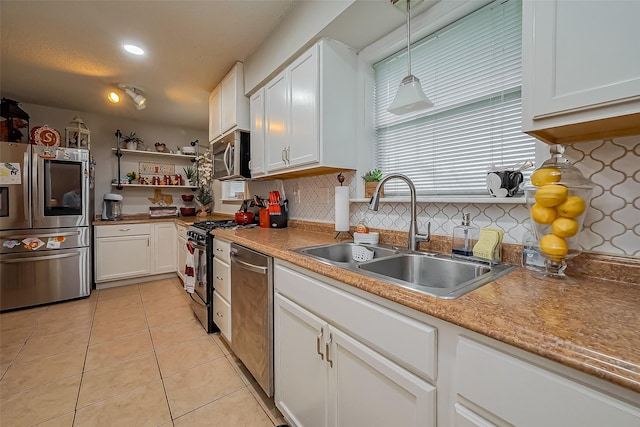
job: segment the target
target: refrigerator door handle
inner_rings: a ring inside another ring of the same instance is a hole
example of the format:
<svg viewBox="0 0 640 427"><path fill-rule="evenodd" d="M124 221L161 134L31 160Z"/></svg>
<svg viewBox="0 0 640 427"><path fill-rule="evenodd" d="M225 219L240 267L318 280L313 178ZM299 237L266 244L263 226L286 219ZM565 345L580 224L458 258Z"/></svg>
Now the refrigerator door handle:
<svg viewBox="0 0 640 427"><path fill-rule="evenodd" d="M25 151L23 155L23 192L23 204L25 220L30 222L31 214L31 204L30 200L31 198L29 192L30 192L29 179L29 151Z"/></svg>
<svg viewBox="0 0 640 427"><path fill-rule="evenodd" d="M33 235L35 234L15 234L10 236L2 237L5 239L19 239L31 237L36 237L40 238L51 237L74 236L82 234L80 230L75 230L75 231L55 233L41 234Z"/></svg>
<svg viewBox="0 0 640 427"><path fill-rule="evenodd" d="M75 257L79 255L79 253L68 253L66 254L59 254L42 256L28 257L24 257L13 259L8 259L0 260L0 263L20 263L38 261L54 259L59 259L66 258Z"/></svg>
<svg viewBox="0 0 640 427"><path fill-rule="evenodd" d="M32 176L31 189L32 195L31 200L33 212L33 218L42 220L44 217L40 212L40 192L41 186L38 178L39 178L38 170L44 167L44 162L40 158L36 158L33 162L32 167ZM34 149L33 154L35 158L36 153Z"/></svg>

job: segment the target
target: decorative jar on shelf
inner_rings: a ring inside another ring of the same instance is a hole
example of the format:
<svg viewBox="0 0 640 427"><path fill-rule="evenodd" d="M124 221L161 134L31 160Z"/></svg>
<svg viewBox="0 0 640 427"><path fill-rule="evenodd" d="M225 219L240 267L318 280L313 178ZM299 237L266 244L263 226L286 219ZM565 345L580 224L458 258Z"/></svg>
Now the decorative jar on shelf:
<svg viewBox="0 0 640 427"><path fill-rule="evenodd" d="M543 163L532 175L525 188L526 199L536 242L536 249L546 257L544 270L534 275L539 278L572 282L564 273L566 268L566 260L576 256L583 250L579 243L579 237L590 202L594 184L587 178L563 156L564 147L557 145L550 146L551 158Z"/></svg>

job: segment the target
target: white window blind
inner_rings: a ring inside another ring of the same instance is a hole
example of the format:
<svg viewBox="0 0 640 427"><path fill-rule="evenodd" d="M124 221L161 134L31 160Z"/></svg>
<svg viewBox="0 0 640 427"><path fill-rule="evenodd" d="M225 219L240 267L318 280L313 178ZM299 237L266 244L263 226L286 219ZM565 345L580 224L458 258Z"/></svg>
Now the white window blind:
<svg viewBox="0 0 640 427"><path fill-rule="evenodd" d="M376 143L376 165L386 174L393 172L404 173L414 181L419 195L487 194L486 183L487 168L492 165L513 165L535 158L535 139L521 132L521 0L507 0L490 4L412 45L412 74L419 78L425 92L435 105L432 109L401 116L394 115L386 111L395 96L399 83L407 73L406 49L374 65L375 75L374 103ZM385 193L391 195L408 194L407 186L394 180L385 185Z"/></svg>

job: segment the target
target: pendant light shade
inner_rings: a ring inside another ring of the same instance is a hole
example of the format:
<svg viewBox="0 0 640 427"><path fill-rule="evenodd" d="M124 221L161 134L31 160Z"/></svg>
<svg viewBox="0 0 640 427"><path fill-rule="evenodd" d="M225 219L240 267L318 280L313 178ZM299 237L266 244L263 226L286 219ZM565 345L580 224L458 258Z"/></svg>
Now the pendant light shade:
<svg viewBox="0 0 640 427"><path fill-rule="evenodd" d="M406 0L407 22L407 47L408 69L408 75L403 78L393 101L386 111L394 114L401 115L426 109L433 107L434 105L427 97L422 89L421 84L418 78L411 74L411 59L410 36L410 12L411 0ZM391 0L394 5L400 2L397 0Z"/></svg>

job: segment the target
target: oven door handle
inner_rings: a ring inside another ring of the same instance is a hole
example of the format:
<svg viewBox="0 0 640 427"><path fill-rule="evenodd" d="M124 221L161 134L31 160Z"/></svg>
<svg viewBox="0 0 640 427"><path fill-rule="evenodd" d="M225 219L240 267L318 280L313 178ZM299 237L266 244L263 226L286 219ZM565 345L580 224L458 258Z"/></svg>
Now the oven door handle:
<svg viewBox="0 0 640 427"><path fill-rule="evenodd" d="M240 260L236 258L236 254L232 252L230 253L231 257L231 262L238 264L238 266L245 269L256 273L263 274L267 274L268 270L268 267L265 267L252 264Z"/></svg>
<svg viewBox="0 0 640 427"><path fill-rule="evenodd" d="M206 251L206 247L202 245L200 245L195 242L191 240L188 241L192 244L192 247L196 250L202 251Z"/></svg>

